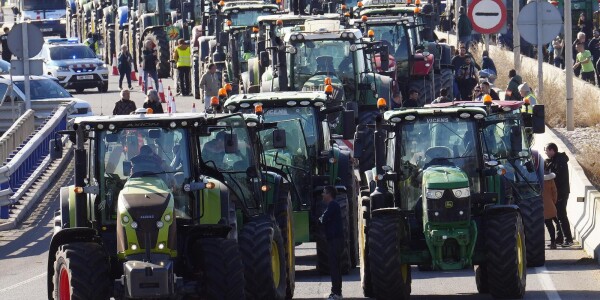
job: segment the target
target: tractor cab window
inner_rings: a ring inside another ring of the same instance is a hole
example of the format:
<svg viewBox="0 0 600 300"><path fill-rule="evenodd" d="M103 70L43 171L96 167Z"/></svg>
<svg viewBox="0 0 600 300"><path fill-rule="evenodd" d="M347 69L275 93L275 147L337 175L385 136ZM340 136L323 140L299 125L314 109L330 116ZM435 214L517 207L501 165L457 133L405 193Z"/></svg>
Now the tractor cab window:
<svg viewBox="0 0 600 300"><path fill-rule="evenodd" d="M390 54L394 56L397 61L408 61L409 55L409 44L408 35L404 26L395 24L388 25L384 25L374 26L368 28L373 30L375 34L375 40L381 41L383 43L388 46L388 50Z"/></svg>
<svg viewBox="0 0 600 300"><path fill-rule="evenodd" d="M238 30L233 33L231 38L235 40L236 50L238 57L238 62L243 63L241 72L247 71L247 61L251 58L255 57L256 41L252 36L252 28L249 28L245 30Z"/></svg>
<svg viewBox="0 0 600 300"><path fill-rule="evenodd" d="M234 9L229 11L229 19L232 23L232 26L243 26L248 27L256 25L258 17L268 15L272 14L271 13L270 9L266 8L266 12L262 9L258 10L245 9L239 10L241 9Z"/></svg>
<svg viewBox="0 0 600 300"><path fill-rule="evenodd" d="M191 181L191 177L187 137L182 129L148 128L130 128L126 129L119 129L112 132L105 131L100 132L97 146L100 181L100 195L101 201L99 205L105 221L114 222L116 217L116 203L120 192L129 178L151 177L160 179L166 189L173 193L177 217L189 217L188 205L190 201L190 194L183 191L184 184Z"/></svg>
<svg viewBox="0 0 600 300"><path fill-rule="evenodd" d="M295 166L302 168L306 167L308 157L306 144L304 138L303 129L299 120L286 120L288 121L279 120L277 128L285 130L286 142L285 148L275 148L274 142L273 129L264 130L260 132L261 140L267 161L267 165L275 167L282 164Z"/></svg>
<svg viewBox="0 0 600 300"><path fill-rule="evenodd" d="M400 183L400 190L401 196L408 209L414 209L417 200L421 195L421 187L420 176L423 170L436 165L459 167L465 173L469 179L472 194L479 193L478 156L476 150L476 137L475 124L471 121L448 116L441 117L430 117L419 119L415 122L401 126L399 130L401 136L400 151L398 155L401 159L401 173L405 175L405 180Z"/></svg>
<svg viewBox="0 0 600 300"><path fill-rule="evenodd" d="M149 12L158 12L158 5L159 1L157 0L147 0L146 5L146 11ZM166 12L170 12L170 1L164 1L164 11Z"/></svg>

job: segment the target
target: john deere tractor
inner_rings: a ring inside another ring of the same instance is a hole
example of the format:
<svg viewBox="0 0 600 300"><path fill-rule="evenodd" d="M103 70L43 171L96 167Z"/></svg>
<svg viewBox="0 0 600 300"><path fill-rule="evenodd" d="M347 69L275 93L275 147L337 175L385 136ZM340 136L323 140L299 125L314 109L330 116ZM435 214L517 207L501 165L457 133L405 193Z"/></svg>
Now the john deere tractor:
<svg viewBox="0 0 600 300"><path fill-rule="evenodd" d="M370 180L369 188L361 191L363 205L360 220L361 280L365 294L380 299L408 299L411 291L411 264L430 270L453 270L477 267L475 274L477 287L480 293L489 293L496 298L522 298L525 293L527 267L526 236L521 209L516 202L508 169L497 158L525 155L530 151L523 147L524 127L510 126L504 130L497 130L498 121L494 121L490 109L475 107L442 107L388 111L379 116L374 128L376 167L365 175Z"/></svg>
<svg viewBox="0 0 600 300"><path fill-rule="evenodd" d="M344 231L345 245L341 259L343 272L346 273L358 263L357 224L357 202L358 182L355 176L352 156L346 145L335 144L335 139L352 139L354 127L354 112L344 110L342 106L326 108L327 96L321 92L270 92L257 94L234 95L225 102L225 108L233 112L251 112L258 106L262 112L262 117L265 122L277 122L279 128L286 131L287 147L282 149L270 147L270 138L268 130L260 135L263 140L266 163L270 168L288 179L291 184L291 189L294 220L294 233L296 245L306 242L317 242L317 269L322 273L328 273L327 243L318 220L325 208L321 200L321 193L324 186L335 185L340 193L337 199L342 209L342 217L344 221ZM345 136L335 136L330 131L328 122L345 122Z"/></svg>
<svg viewBox="0 0 600 300"><path fill-rule="evenodd" d="M250 265L259 274L263 298L276 299L285 297L287 275L284 243L278 227L271 217L270 207L284 205L277 201L290 197L279 197L279 177L258 171L252 148L241 148L237 140L249 141L248 129L245 118L238 114L209 116L196 114L154 115L142 112L138 115L77 118L72 131L64 131L75 145L75 164L74 185L61 188L60 207L55 219L55 230L49 250L48 269L48 297L56 299L116 299L171 298L193 296L205 299L242 299L246 296L253 298L252 288L245 284L244 274ZM54 158L60 149L55 141L51 145ZM241 174L249 181L235 181Z"/></svg>

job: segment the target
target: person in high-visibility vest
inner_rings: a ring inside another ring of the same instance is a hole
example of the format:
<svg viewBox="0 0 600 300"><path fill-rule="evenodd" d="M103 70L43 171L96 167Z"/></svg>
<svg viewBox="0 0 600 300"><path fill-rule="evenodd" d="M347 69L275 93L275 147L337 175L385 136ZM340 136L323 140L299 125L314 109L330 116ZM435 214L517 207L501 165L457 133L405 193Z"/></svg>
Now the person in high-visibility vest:
<svg viewBox="0 0 600 300"><path fill-rule="evenodd" d="M521 96L523 97L523 101L527 103L528 103L527 108L527 113L532 113L532 106L537 104L537 99L533 93L533 92L530 87L525 81L524 83L518 86L519 91Z"/></svg>
<svg viewBox="0 0 600 300"><path fill-rule="evenodd" d="M184 39L179 39L178 44L173 53L174 58L178 72L178 82L181 94L185 96L190 95L190 88L191 82L190 78L191 60L191 49L187 44Z"/></svg>
<svg viewBox="0 0 600 300"><path fill-rule="evenodd" d="M84 45L88 46L96 55L98 52L98 46L93 34L88 32L86 42L85 40Z"/></svg>

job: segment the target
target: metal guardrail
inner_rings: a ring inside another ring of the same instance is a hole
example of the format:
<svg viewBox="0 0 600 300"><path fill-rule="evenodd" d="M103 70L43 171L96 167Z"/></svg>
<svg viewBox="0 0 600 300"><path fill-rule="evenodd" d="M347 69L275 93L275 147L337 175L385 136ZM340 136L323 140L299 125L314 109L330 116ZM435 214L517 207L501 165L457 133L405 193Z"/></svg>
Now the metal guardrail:
<svg viewBox="0 0 600 300"><path fill-rule="evenodd" d="M14 153L10 154L5 165L0 168L0 219L7 219L9 216L9 209L11 204L18 200L12 197L25 181L29 178L31 174L49 153L49 143L58 131L66 129L68 122L67 117L74 104L72 101L71 103L59 106L55 112L32 136L32 137L18 147Z"/></svg>
<svg viewBox="0 0 600 300"><path fill-rule="evenodd" d="M35 129L35 118L33 110L28 110L15 121L11 126L0 138L0 162L4 162L8 158L9 154L28 138L32 133Z"/></svg>

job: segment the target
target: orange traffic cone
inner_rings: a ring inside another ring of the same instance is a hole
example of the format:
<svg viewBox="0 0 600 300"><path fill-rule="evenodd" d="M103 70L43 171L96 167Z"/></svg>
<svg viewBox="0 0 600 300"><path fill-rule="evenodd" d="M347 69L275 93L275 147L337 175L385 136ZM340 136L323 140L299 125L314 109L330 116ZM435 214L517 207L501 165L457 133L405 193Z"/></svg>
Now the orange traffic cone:
<svg viewBox="0 0 600 300"><path fill-rule="evenodd" d="M143 86L143 81L144 73L142 68L139 68L139 73L140 73L138 81L138 85L141 86Z"/></svg>
<svg viewBox="0 0 600 300"><path fill-rule="evenodd" d="M163 86L162 81L162 79L159 79L158 89L158 93L162 103L165 103L165 95Z"/></svg>
<svg viewBox="0 0 600 300"><path fill-rule="evenodd" d="M171 102L171 106L170 104L171 110L172 113L176 113L177 112L176 110L176 106L175 97L172 97Z"/></svg>
<svg viewBox="0 0 600 300"><path fill-rule="evenodd" d="M194 102L193 104L191 112L193 113L196 113L196 107Z"/></svg>
<svg viewBox="0 0 600 300"><path fill-rule="evenodd" d="M131 64L131 74L130 76L132 81L134 81L138 80L136 76L136 72L135 71L133 61Z"/></svg>
<svg viewBox="0 0 600 300"><path fill-rule="evenodd" d="M145 83L147 87L146 90L148 91L153 89L153 85L154 85L153 81L154 81L151 77L147 78L149 79L147 83Z"/></svg>
<svg viewBox="0 0 600 300"><path fill-rule="evenodd" d="M112 75L114 76L118 76L119 74L119 73L117 66L117 62L116 64L117 60L116 55L113 54L112 71Z"/></svg>

